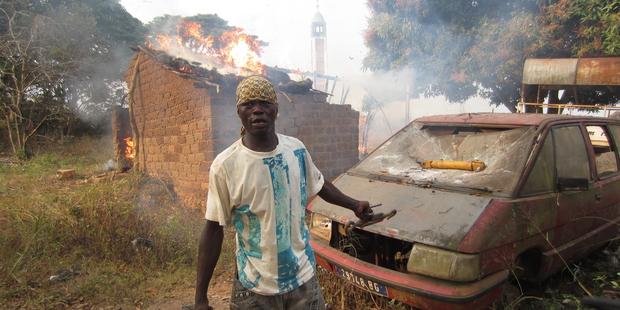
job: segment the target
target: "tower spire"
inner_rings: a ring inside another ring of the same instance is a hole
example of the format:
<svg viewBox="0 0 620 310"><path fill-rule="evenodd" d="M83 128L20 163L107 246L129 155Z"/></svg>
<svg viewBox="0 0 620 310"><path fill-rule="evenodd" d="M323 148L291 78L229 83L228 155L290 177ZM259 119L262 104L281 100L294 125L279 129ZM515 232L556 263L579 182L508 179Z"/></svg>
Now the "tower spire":
<svg viewBox="0 0 620 310"><path fill-rule="evenodd" d="M316 0L316 4L317 10L312 20L311 25L311 37L312 47L311 45L312 53L312 70L317 74L326 74L326 24L325 20L322 15L319 11L319 2L320 1Z"/></svg>

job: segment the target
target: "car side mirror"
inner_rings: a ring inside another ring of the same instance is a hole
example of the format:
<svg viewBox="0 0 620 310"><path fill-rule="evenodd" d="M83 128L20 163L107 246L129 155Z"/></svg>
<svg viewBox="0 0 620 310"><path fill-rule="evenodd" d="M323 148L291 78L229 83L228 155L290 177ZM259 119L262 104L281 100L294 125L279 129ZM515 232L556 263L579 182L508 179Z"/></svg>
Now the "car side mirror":
<svg viewBox="0 0 620 310"><path fill-rule="evenodd" d="M589 180L586 178L565 178L559 177L558 180L557 184L559 192L560 191L585 191L589 189Z"/></svg>

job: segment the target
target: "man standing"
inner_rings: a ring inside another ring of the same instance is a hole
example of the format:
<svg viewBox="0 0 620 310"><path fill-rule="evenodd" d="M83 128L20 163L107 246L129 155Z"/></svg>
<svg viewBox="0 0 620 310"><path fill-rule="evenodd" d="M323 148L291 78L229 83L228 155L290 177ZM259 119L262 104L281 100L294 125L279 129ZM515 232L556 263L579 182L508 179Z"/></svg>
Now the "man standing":
<svg viewBox="0 0 620 310"><path fill-rule="evenodd" d="M305 210L308 200L317 194L326 201L352 210L360 218L368 218L372 213L368 201L359 201L345 195L323 177L312 161L310 155L301 141L275 132L275 123L278 113L277 97L273 85L262 76L252 76L243 80L237 87L237 113L243 126L241 138L216 157L210 169L206 221L200 241L196 284L195 309L209 309L207 294L208 286L220 254L223 237L223 226L233 224L236 231L236 254L237 278L233 286L230 309L324 309L324 300L315 275L316 266L313 252L309 242L309 234L304 220Z"/></svg>

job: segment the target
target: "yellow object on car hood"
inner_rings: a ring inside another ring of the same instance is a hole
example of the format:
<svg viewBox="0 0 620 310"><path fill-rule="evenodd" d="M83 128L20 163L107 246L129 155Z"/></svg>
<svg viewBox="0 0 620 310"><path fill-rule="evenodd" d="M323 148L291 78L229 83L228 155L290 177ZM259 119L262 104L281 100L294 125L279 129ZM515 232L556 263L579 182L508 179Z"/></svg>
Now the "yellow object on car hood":
<svg viewBox="0 0 620 310"><path fill-rule="evenodd" d="M476 171L476 172L484 170L486 166L484 162L479 160L467 161L438 160L426 160L422 163L422 167L426 169L434 168L437 169L456 169L461 170Z"/></svg>

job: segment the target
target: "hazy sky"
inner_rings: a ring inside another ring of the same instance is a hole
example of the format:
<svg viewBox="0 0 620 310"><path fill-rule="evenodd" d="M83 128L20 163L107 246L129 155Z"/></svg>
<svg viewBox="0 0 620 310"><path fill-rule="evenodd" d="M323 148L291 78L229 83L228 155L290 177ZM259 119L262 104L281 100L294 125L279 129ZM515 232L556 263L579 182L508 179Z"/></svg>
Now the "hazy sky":
<svg viewBox="0 0 620 310"><path fill-rule="evenodd" d="M257 35L260 39L269 43L262 53L263 62L268 65L294 69L311 70L310 23L316 11L316 0L204 0L200 1L194 0L121 0L121 4L126 8L128 12L145 23L157 16L165 14L187 16L199 14L216 14L228 21L230 25L240 27L250 34ZM362 61L367 52L363 39L369 13L365 0L323 0L318 4L327 24L328 74L341 77L331 102L338 102L345 89L350 90L346 103L359 110L364 96L370 89L374 97L394 97L393 94L404 91L403 77L394 77L362 71ZM489 111L507 111L504 107L490 107L488 101L480 98L472 98L464 104L449 103L442 97L420 98L411 102L410 119L426 115ZM405 112L403 98L384 99L384 112L372 126L373 140L382 141L405 124Z"/></svg>
<svg viewBox="0 0 620 310"><path fill-rule="evenodd" d="M223 0L219 1L209 0L179 0L175 1L163 0L120 0L121 4L126 8L128 12L146 24L155 17L165 14L187 16L199 14L216 14L228 21L230 25L244 28L247 33L257 35L260 39L269 43L262 53L263 62L269 65L294 69L311 70L310 52L310 23L316 11L316 0ZM367 52L363 42L363 34L369 13L364 0L319 1L320 9L327 23L328 74L343 77L361 74L362 59Z"/></svg>

